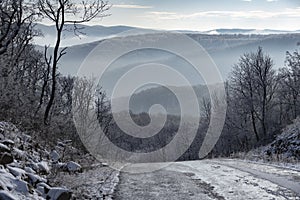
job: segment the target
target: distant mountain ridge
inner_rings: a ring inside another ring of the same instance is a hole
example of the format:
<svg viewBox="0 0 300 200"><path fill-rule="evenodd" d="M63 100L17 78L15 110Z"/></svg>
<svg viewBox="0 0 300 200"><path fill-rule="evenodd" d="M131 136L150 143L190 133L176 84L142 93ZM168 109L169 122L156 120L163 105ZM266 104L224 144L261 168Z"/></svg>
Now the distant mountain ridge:
<svg viewBox="0 0 300 200"><path fill-rule="evenodd" d="M65 26L65 30L63 34L62 46L69 46L82 44L102 40L106 38L113 37L120 33L135 29L134 27L124 26L111 26L109 27L97 25L92 26L82 25L77 25L78 30L77 33L78 35L74 34L74 31L72 31L73 25L71 24L66 24ZM40 37L35 37L34 42L38 45L44 46L46 42L46 44L50 44L51 47L54 43L56 36L55 28L54 25L53 25L36 24L36 29L40 31L43 35Z"/></svg>
<svg viewBox="0 0 300 200"><path fill-rule="evenodd" d="M95 25L91 26L87 25L77 25L79 31L77 36L72 30L72 24L65 25L65 30L63 34L62 46L70 46L93 42L117 36L121 34L126 36L126 32L134 30L135 32L139 32L142 34L152 29L148 29L126 26L122 25L112 26L107 26ZM197 34L220 35L258 35L281 34L285 34L300 33L300 30L293 31L277 30L266 29L262 30L254 29L243 29L235 28L231 29L219 28L221 29L216 29L205 31L178 30L175 31L186 34ZM53 47L56 36L55 28L54 25L46 25L37 23L35 28L41 32L44 35L40 37L36 37L34 41L38 45L44 46L46 44Z"/></svg>
<svg viewBox="0 0 300 200"><path fill-rule="evenodd" d="M202 32L202 33L209 34L218 34L216 35L225 34L231 34L235 35L236 34L253 35L257 34L261 35L278 34L298 33L300 33L300 30L292 31L281 30L263 29L213 29L215 30L211 30Z"/></svg>

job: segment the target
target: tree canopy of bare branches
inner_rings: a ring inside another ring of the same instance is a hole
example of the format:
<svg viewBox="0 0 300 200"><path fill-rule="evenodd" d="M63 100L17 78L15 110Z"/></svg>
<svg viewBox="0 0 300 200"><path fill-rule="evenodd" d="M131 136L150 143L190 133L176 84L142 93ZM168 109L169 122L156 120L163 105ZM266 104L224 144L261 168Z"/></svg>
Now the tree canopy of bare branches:
<svg viewBox="0 0 300 200"><path fill-rule="evenodd" d="M249 116L252 123L252 129L258 142L260 139L260 131L264 137L267 135L268 127L267 117L268 118L270 114L270 111L274 105L274 95L276 90L277 84L275 71L273 69L273 61L269 56L264 54L260 46L257 51L258 52L244 54L240 59L239 63L235 65L230 78L230 86L234 96L240 101L243 109L243 115L247 117Z"/></svg>
<svg viewBox="0 0 300 200"><path fill-rule="evenodd" d="M55 24L56 34L56 39L53 51L51 56L47 57L47 62L46 62L51 70L51 82L52 80L50 98L47 105L44 117L44 121L46 124L54 101L56 90L56 82L58 64L62 56L66 54L66 48L60 49L60 45L62 38L62 33L66 24L73 24L73 30L76 35L81 31L77 26L79 24L89 22L96 18L108 16L104 13L110 8L109 3L101 0L83 1L79 4L72 0L38 0L38 6L41 13L46 19Z"/></svg>

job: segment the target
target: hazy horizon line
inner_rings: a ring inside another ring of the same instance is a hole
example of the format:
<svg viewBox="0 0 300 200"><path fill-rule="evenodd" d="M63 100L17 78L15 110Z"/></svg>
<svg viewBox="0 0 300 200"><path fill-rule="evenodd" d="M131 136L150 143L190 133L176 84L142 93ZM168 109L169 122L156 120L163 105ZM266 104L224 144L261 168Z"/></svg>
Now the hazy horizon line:
<svg viewBox="0 0 300 200"><path fill-rule="evenodd" d="M222 27L214 28L208 29L210 28L198 30L194 29L195 30L191 29L163 29L147 27L139 26L132 26L124 24L107 25L97 24L79 24L82 26L92 27L96 27L98 26L110 28L115 27L125 27L141 29L156 30L175 31L181 31L200 32L206 32L216 30L236 30L234 29L243 30L259 30L263 31L264 30L281 31L292 32L296 31L300 31L300 27L295 29L274 29L268 28L260 29L252 27L237 27L239 26L231 27ZM55 24L51 23L47 23L39 22L34 24L38 24L50 27L53 26L55 26ZM69 24L65 24L68 25L74 25L71 23Z"/></svg>

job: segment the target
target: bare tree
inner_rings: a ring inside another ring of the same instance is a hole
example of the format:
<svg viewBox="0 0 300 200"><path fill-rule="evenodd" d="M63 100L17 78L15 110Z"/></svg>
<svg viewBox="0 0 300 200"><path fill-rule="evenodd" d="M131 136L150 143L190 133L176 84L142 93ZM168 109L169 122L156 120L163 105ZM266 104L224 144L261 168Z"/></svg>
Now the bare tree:
<svg viewBox="0 0 300 200"><path fill-rule="evenodd" d="M205 97L203 97L202 100L202 106L201 108L203 113L203 117L207 124L209 122L211 115L211 104L210 100Z"/></svg>
<svg viewBox="0 0 300 200"><path fill-rule="evenodd" d="M79 24L88 22L98 17L102 17L107 16L104 14L110 7L107 2L101 0L83 1L79 4L72 0L39 0L38 5L40 11L45 18L49 20L55 24L56 34L56 39L52 55L47 58L47 63L51 64L51 82L52 80L50 98L47 105L44 116L44 123L47 123L50 111L54 101L55 97L57 80L56 81L58 64L62 56L66 54L66 48L60 49L60 46L63 32L66 24L73 24L73 30L76 35L80 30L77 25Z"/></svg>
<svg viewBox="0 0 300 200"><path fill-rule="evenodd" d="M102 90L102 88L98 88L95 95L96 97L95 103L96 109L97 118L100 125L104 133L108 133L109 129L111 125L112 119L113 117L111 111L111 105L109 99L108 99L106 94L105 91Z"/></svg>
<svg viewBox="0 0 300 200"><path fill-rule="evenodd" d="M272 59L267 55L264 54L260 46L257 51L258 52L246 54L240 58L239 63L235 65L231 75L230 84L231 89L235 98L239 99L243 108L243 112L242 112L245 117L249 116L252 124L252 129L255 135L256 140L259 141L260 139L260 131L264 137L267 135L268 127L267 117L270 116L270 112L274 105L274 95L276 90L277 84L275 71L272 69L273 65Z"/></svg>
<svg viewBox="0 0 300 200"><path fill-rule="evenodd" d="M32 20L36 13L34 10L34 4L31 3L25 0L7 0L5 1L1 0L0 3L0 55L6 52L9 46L12 42L18 35L21 29L24 28L31 26Z"/></svg>
<svg viewBox="0 0 300 200"><path fill-rule="evenodd" d="M34 22L38 14L36 11L36 6L32 0L8 0L6 1L1 1L0 8L0 72L0 91L1 89L0 100L1 104L0 109L3 114L2 117L12 121L27 122L31 121L32 117L32 112L28 112L36 109L36 98L39 93L39 86L43 78L40 76L44 70L44 63L40 54L31 43L33 38L39 33L34 30Z"/></svg>
<svg viewBox="0 0 300 200"><path fill-rule="evenodd" d="M281 102L280 100L281 105L283 105L287 113L292 113L292 119L294 119L299 115L300 109L299 111L300 93L300 55L298 51L292 52L294 53L287 52L286 57L286 67L280 69L278 77L279 75L280 84L279 91Z"/></svg>

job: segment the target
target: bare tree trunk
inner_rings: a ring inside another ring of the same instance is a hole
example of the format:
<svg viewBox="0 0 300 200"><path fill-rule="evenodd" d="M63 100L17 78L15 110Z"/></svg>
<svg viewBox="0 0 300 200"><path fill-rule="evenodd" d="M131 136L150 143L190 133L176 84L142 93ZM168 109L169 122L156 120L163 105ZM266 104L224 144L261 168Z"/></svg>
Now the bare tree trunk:
<svg viewBox="0 0 300 200"><path fill-rule="evenodd" d="M40 98L39 105L35 113L35 115L37 114L41 107L43 103L43 99L45 95L46 88L49 80L49 78L51 67L51 59L52 59L51 57L49 61L47 58L47 51L48 47L45 47L44 57L46 62L47 67L46 71L44 75L42 88Z"/></svg>
<svg viewBox="0 0 300 200"><path fill-rule="evenodd" d="M263 131L263 136L265 137L267 135L266 124L266 100L267 96L266 91L266 86L264 86L263 90L263 94L262 109L262 115L261 124Z"/></svg>
<svg viewBox="0 0 300 200"><path fill-rule="evenodd" d="M254 113L255 115L254 111L251 111L251 117L253 129L257 142L260 140L256 125L255 121L255 117Z"/></svg>
<svg viewBox="0 0 300 200"><path fill-rule="evenodd" d="M51 108L53 104L55 96L56 86L56 76L57 66L59 50L60 43L61 39L61 35L63 26L63 23L59 28L57 23L57 38L56 43L53 54L53 58L52 73L52 84L50 98L45 111L44 119L44 123L47 124L47 122Z"/></svg>

